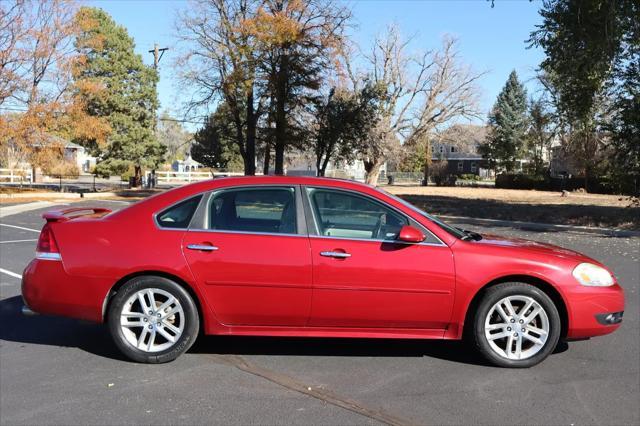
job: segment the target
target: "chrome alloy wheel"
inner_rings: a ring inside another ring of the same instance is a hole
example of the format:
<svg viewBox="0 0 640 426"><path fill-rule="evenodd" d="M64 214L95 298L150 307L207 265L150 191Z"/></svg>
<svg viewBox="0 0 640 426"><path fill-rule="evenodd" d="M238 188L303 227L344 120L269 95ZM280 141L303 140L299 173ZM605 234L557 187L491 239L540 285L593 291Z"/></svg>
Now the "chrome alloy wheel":
<svg viewBox="0 0 640 426"><path fill-rule="evenodd" d="M530 358L539 352L544 346L549 336L550 328L548 315L542 306L531 297L517 295L505 297L493 305L486 316L484 329L486 338L492 350L500 356L512 360L520 360Z"/></svg>
<svg viewBox="0 0 640 426"><path fill-rule="evenodd" d="M183 332L185 325L185 317L179 300L168 292L157 288L147 288L138 291L129 297L123 306L120 317L121 331L128 343L137 349L147 352L160 352L173 346L179 339Z"/></svg>

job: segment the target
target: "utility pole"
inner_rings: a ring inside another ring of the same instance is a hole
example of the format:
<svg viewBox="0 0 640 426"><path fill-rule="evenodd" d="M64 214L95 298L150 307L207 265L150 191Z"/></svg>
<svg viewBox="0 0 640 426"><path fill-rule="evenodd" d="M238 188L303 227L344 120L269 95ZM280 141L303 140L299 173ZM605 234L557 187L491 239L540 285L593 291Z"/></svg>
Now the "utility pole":
<svg viewBox="0 0 640 426"><path fill-rule="evenodd" d="M147 51L153 54L154 58L154 68L157 72L159 62L163 55L168 49L167 47L159 48L158 44L154 42L154 49ZM147 186L150 188L155 188L155 170L152 170L150 176L149 174ZM154 132L157 128L157 118L154 123Z"/></svg>
<svg viewBox="0 0 640 426"><path fill-rule="evenodd" d="M147 52L152 53L153 53L154 57L154 69L156 69L157 71L158 65L158 64L164 53L164 52L168 50L168 48L167 47L161 48L160 49L157 43L154 44L154 49Z"/></svg>

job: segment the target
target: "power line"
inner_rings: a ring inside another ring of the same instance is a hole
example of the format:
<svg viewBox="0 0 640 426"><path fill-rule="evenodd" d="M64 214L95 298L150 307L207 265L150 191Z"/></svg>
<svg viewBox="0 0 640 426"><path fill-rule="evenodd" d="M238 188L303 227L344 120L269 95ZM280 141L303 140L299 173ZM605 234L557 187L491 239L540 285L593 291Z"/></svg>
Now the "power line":
<svg viewBox="0 0 640 426"><path fill-rule="evenodd" d="M194 124L206 124L206 120L198 120L200 121L182 119L166 118L158 117L158 121L165 121L176 122Z"/></svg>

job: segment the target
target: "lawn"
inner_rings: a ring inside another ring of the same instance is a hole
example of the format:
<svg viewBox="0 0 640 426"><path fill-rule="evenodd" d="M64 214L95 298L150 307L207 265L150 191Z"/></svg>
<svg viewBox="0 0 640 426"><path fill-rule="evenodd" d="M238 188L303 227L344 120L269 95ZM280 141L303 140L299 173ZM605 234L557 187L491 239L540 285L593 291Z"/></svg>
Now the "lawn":
<svg viewBox="0 0 640 426"><path fill-rule="evenodd" d="M640 230L640 208L631 206L628 197L609 195L577 193L569 193L564 197L558 192L523 190L513 190L490 188L446 187L384 186L385 191L398 195L428 212L440 215L461 216L558 224L592 226L633 230Z"/></svg>

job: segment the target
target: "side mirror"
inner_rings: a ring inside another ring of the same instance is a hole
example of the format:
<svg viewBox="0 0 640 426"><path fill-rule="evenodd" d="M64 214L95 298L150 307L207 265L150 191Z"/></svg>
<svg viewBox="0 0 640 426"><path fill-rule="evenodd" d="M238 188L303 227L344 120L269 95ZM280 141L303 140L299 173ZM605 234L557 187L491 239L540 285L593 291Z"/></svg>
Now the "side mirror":
<svg viewBox="0 0 640 426"><path fill-rule="evenodd" d="M398 235L397 240L410 243L419 243L425 240L425 235L418 229L412 226L405 225L401 229Z"/></svg>

